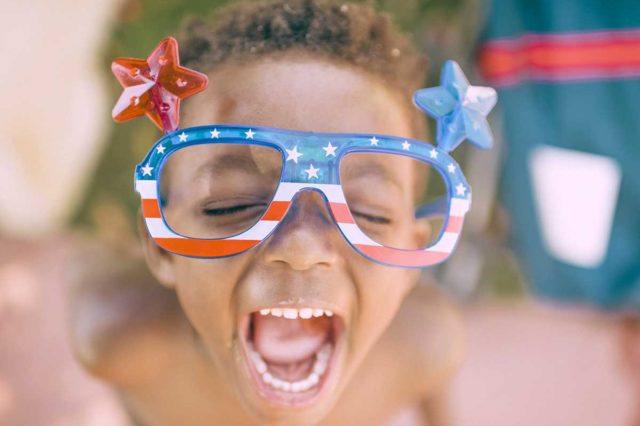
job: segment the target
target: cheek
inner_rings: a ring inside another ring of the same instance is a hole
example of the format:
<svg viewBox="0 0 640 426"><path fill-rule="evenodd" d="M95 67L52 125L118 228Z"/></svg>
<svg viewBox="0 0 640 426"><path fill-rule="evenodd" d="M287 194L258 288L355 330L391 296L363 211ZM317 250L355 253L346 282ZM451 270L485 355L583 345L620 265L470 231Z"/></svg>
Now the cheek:
<svg viewBox="0 0 640 426"><path fill-rule="evenodd" d="M359 334L363 340L360 344L367 348L376 341L386 329L397 312L403 300L419 279L420 271L373 265L369 264L354 273L358 290L360 311L358 317Z"/></svg>
<svg viewBox="0 0 640 426"><path fill-rule="evenodd" d="M225 348L229 346L233 336L235 312L232 311L234 290L244 268L243 256L238 256L226 259L193 259L182 257L176 257L176 291L182 308L191 324L210 351L215 351L216 348Z"/></svg>

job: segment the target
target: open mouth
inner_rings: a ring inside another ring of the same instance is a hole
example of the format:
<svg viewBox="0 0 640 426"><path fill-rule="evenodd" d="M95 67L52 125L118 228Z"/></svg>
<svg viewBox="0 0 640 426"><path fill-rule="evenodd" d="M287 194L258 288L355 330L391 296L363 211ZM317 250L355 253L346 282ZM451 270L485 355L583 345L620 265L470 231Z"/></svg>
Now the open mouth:
<svg viewBox="0 0 640 426"><path fill-rule="evenodd" d="M344 322L340 316L327 309L307 307L296 308L290 307L265 308L245 315L240 322L240 336L243 357L252 383L261 396L273 404L298 407L312 404L328 390L337 375L337 364L344 345Z"/></svg>

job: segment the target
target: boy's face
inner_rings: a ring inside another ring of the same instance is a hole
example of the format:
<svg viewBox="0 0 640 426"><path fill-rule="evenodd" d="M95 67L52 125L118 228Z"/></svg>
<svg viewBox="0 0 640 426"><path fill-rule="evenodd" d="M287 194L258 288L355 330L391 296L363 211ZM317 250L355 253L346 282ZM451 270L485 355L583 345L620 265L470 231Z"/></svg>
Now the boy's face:
<svg viewBox="0 0 640 426"><path fill-rule="evenodd" d="M381 266L366 259L354 251L342 237L322 198L314 191L304 191L293 202L286 216L273 234L259 246L239 255L220 259L197 259L168 254L157 247L147 235L145 247L150 268L163 284L175 288L184 311L196 333L196 342L215 366L221 382L233 387L249 411L262 419L275 419L296 423L314 422L326 415L371 347L387 327L404 297L417 281L419 271ZM209 90L185 104L183 127L215 123L241 124L323 132L378 133L412 137L409 116L398 99L373 78L349 66L339 66L323 61L285 56L276 61L266 60L240 66L228 66L212 75ZM202 162L216 159L185 155L171 163L169 186L192 188L190 174ZM404 167L399 160L379 162L378 166L400 183L400 193L411 197L419 178L411 167ZM394 233L394 239L414 239L418 237L408 225ZM288 317L298 310L296 319L257 312L268 308L281 308ZM253 159L262 163L260 168L268 177L273 167L268 158ZM252 176L248 181L260 185L261 177ZM413 211L399 212L412 218Z"/></svg>

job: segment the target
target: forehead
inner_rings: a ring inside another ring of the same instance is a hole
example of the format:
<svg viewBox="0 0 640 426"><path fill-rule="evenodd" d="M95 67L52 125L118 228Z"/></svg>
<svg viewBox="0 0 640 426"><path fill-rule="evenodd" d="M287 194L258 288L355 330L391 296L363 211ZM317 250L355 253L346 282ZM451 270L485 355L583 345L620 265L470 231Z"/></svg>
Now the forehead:
<svg viewBox="0 0 640 426"><path fill-rule="evenodd" d="M210 74L210 86L203 94L196 96L185 103L182 126L213 124L238 124L320 132L389 134L404 137L412 137L411 119L405 108L408 101L402 99L399 93L391 91L378 78L351 65L344 65L329 61L308 58L303 55L295 56L290 55L263 59L253 62L227 64ZM409 176L411 172L404 163L409 159L397 157L378 162L374 156L365 158L377 164L372 170L387 169L386 175L395 174L400 181L410 182ZM222 151L186 156L173 164L177 168L183 168L177 164L190 163L188 169L193 170L194 162L212 162Z"/></svg>
<svg viewBox="0 0 640 426"><path fill-rule="evenodd" d="M399 92L393 92L375 77L350 65L342 65L327 61L300 57L283 56L242 64L227 64L210 75L210 87L203 93L185 103L183 126L190 126L216 123L241 124L276 127L305 131L355 133L377 133L411 137L411 119L406 110L407 101L401 98Z"/></svg>

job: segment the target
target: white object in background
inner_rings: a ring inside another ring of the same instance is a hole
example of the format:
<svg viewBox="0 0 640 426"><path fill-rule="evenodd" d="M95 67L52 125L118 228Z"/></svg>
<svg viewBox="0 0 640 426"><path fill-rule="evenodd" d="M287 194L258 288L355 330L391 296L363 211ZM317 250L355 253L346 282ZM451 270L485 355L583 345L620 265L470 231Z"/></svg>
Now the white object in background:
<svg viewBox="0 0 640 426"><path fill-rule="evenodd" d="M615 160L609 157L543 145L532 151L529 161L529 166L536 207L544 243L550 253L561 261L585 268L594 268L600 265L606 256L621 180L621 168Z"/></svg>
<svg viewBox="0 0 640 426"><path fill-rule="evenodd" d="M0 72L0 226L2 235L35 236L54 231L66 223L78 203L104 144L106 125L111 121L104 76L107 72L99 55L110 30L110 24L122 0L103 0L67 1L34 0L29 2L19 1L2 1L0 8L0 48L3 60Z"/></svg>

